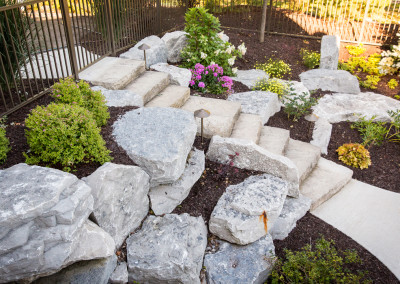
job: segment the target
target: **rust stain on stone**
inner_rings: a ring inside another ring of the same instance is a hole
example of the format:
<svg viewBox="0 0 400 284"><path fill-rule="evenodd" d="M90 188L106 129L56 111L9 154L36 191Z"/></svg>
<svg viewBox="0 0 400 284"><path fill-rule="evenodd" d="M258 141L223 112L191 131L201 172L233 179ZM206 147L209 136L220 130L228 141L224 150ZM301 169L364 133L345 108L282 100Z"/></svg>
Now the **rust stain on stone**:
<svg viewBox="0 0 400 284"><path fill-rule="evenodd" d="M259 216L260 222L261 220L264 224L264 229L267 234L268 232L268 228L267 224L268 220L266 211L262 211L264 212Z"/></svg>

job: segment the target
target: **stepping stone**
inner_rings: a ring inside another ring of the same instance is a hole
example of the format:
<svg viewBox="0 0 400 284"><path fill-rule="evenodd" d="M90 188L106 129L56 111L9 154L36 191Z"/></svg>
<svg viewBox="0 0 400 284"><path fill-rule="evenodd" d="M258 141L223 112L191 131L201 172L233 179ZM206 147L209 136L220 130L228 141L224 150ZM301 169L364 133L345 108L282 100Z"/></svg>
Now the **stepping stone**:
<svg viewBox="0 0 400 284"><path fill-rule="evenodd" d="M144 61L118 58L114 57L106 57L79 73L79 78L86 81L90 82L91 84L101 86L107 89L117 90L118 89L122 89L126 86L137 77L145 71Z"/></svg>
<svg viewBox="0 0 400 284"><path fill-rule="evenodd" d="M296 166L299 172L300 182L304 181L314 168L320 158L321 151L319 147L312 145L309 143L304 142L292 139L290 139L287 147L285 153L285 157L289 158Z"/></svg>
<svg viewBox="0 0 400 284"><path fill-rule="evenodd" d="M257 115L249 114L242 113L239 117L234 126L232 133L231 138L246 139L252 141L256 144L257 144L259 139L262 126L261 116Z"/></svg>
<svg viewBox="0 0 400 284"><path fill-rule="evenodd" d="M217 99L201 97L199 96L190 96L189 100L182 106L182 109L189 111L193 113L197 110L201 109L205 109L209 111L211 115L203 120L204 122L204 136L209 138L215 135L218 135L224 137L229 137L231 134L235 123L239 116L241 109L240 103ZM199 136L201 132L201 120L198 118L196 118L198 128L197 132Z"/></svg>
<svg viewBox="0 0 400 284"><path fill-rule="evenodd" d="M189 99L190 95L190 89L186 87L184 87L173 85L169 85L169 86L165 88L162 92L157 95L150 101L144 106L149 107L170 107L179 108Z"/></svg>
<svg viewBox="0 0 400 284"><path fill-rule="evenodd" d="M242 113L260 115L262 118L262 122L263 124L267 123L270 117L280 110L281 104L278 98L277 94L271 92L257 91L250 91L252 92L235 93L228 96L228 101L235 101L241 103L242 107Z"/></svg>
<svg viewBox="0 0 400 284"><path fill-rule="evenodd" d="M180 109L170 108L141 108L126 113L118 120L113 125L113 134L118 145L124 149L133 161L149 174L151 186L162 184L172 183L179 179L183 173L185 168L188 155L191 150L196 134L196 123L192 114L186 111Z"/></svg>
<svg viewBox="0 0 400 284"><path fill-rule="evenodd" d="M300 190L302 194L308 197L312 200L311 210L316 208L334 195L338 192L352 179L353 171L345 167L323 158L320 158L316 167L310 175L301 185Z"/></svg>
<svg viewBox="0 0 400 284"><path fill-rule="evenodd" d="M150 71L146 71L143 75L138 78L126 87L125 90L128 90L142 98L143 104L145 104L158 94L169 85L170 81L169 78L169 74L161 72Z"/></svg>
<svg viewBox="0 0 400 284"><path fill-rule="evenodd" d="M217 241L219 250L215 253L205 255L204 264L206 271L207 283L264 283L267 279L273 268L275 253L275 248L271 237L269 234L259 240L249 245L241 246L222 241Z"/></svg>
<svg viewBox="0 0 400 284"><path fill-rule="evenodd" d="M144 105L143 102L143 98L140 96L130 91L124 90L110 90L100 86L95 86L91 88L94 91L101 91L101 92L105 97L106 101L106 105L109 107L117 107L134 106L141 107Z"/></svg>
<svg viewBox="0 0 400 284"><path fill-rule="evenodd" d="M181 215L169 214L162 217L149 216L143 224L141 229L136 233L131 235L127 240L127 258L129 277L129 283L136 281L139 283L187 283L200 284L199 274L202 267L204 254L207 244L207 228L202 217L192 217L186 213Z"/></svg>
<svg viewBox="0 0 400 284"><path fill-rule="evenodd" d="M261 130L261 133L258 145L268 151L277 155L283 155L283 153L289 142L290 136L290 131L288 130L283 129L274 127L267 126L263 126Z"/></svg>
<svg viewBox="0 0 400 284"><path fill-rule="evenodd" d="M180 68L176 66L170 65L166 63L159 63L152 65L150 68L156 71L162 72L170 74L170 76L171 84L186 87L188 87L192 76L191 71L185 68Z"/></svg>
<svg viewBox="0 0 400 284"><path fill-rule="evenodd" d="M234 81L236 81L241 83L245 85L249 88L251 89L255 87L257 81L258 81L265 78L265 79L269 79L269 76L265 71L256 69L252 69L250 70L238 70L236 76L231 78Z"/></svg>
<svg viewBox="0 0 400 284"><path fill-rule="evenodd" d="M232 243L243 245L250 244L267 235L269 229L272 228L274 223L280 214L288 191L288 183L280 178L267 174L252 176L241 183L236 185L229 186L219 200L212 213L209 222L209 230L215 235L222 239Z"/></svg>

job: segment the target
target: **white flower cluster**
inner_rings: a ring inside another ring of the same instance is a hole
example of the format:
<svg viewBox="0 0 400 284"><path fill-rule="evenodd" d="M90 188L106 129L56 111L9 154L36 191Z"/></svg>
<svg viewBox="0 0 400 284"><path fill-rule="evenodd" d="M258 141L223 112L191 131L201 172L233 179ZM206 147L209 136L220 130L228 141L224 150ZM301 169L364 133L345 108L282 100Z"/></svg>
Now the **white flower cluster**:
<svg viewBox="0 0 400 284"><path fill-rule="evenodd" d="M244 44L243 42L242 44L238 46L238 49L240 53L244 56L246 53L247 49Z"/></svg>
<svg viewBox="0 0 400 284"><path fill-rule="evenodd" d="M399 45L393 45L391 51L386 51L382 52L382 58L380 62L379 63L379 72L382 74L391 74L391 75L399 71L400 69L400 38L398 44ZM400 33L398 33L397 36L400 37Z"/></svg>

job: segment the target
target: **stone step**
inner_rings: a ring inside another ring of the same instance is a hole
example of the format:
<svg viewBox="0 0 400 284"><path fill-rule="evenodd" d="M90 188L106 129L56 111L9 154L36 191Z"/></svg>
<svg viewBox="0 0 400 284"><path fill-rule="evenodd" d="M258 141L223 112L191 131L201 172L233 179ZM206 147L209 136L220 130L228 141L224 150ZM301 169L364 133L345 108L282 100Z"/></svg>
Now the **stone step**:
<svg viewBox="0 0 400 284"><path fill-rule="evenodd" d="M301 184L300 189L300 193L308 197L312 200L311 210L316 208L323 203L329 199L338 192L352 179L353 171L343 166L337 164L331 161L321 158L318 163L314 170L305 181Z"/></svg>
<svg viewBox="0 0 400 284"><path fill-rule="evenodd" d="M283 155L284 151L287 146L289 142L290 135L290 131L288 130L283 129L274 127L267 126L263 126L261 130L261 133L260 138L258 144L263 148L275 154L279 155Z"/></svg>
<svg viewBox="0 0 400 284"><path fill-rule="evenodd" d="M256 144L258 143L260 136L262 125L262 120L261 116L258 115L241 113L239 117L234 126L232 133L231 138L246 139L252 141Z"/></svg>
<svg viewBox="0 0 400 284"><path fill-rule="evenodd" d="M321 151L319 147L312 145L309 143L304 142L292 139L289 139L289 142L286 148L284 155L288 158L297 166L299 173L299 179L300 183L305 180L312 171L320 158Z"/></svg>
<svg viewBox="0 0 400 284"><path fill-rule="evenodd" d="M146 71L143 75L138 78L126 87L125 89L134 93L143 98L143 103L145 104L167 87L170 83L169 74L167 73L151 71Z"/></svg>
<svg viewBox="0 0 400 284"><path fill-rule="evenodd" d="M182 106L182 109L193 112L199 109L204 109L209 111L211 115L207 118L204 118L204 137L211 137L214 135L218 135L222 137L230 137L232 132L233 127L239 116L241 111L241 104L237 102L233 102L222 100L197 96L190 96L189 100ZM200 134L201 128L201 121L198 117L196 119L198 127L198 134Z"/></svg>
<svg viewBox="0 0 400 284"><path fill-rule="evenodd" d="M179 108L189 99L190 95L190 90L188 87L184 87L175 85L170 85L167 87L144 106L147 107L170 107Z"/></svg>
<svg viewBox="0 0 400 284"><path fill-rule="evenodd" d="M88 68L79 73L79 78L86 81L90 82L91 84L104 87L104 88L113 90L122 89L125 87L136 78L145 71L145 65L144 61L129 59L125 59L114 57L106 57L101 60Z"/></svg>

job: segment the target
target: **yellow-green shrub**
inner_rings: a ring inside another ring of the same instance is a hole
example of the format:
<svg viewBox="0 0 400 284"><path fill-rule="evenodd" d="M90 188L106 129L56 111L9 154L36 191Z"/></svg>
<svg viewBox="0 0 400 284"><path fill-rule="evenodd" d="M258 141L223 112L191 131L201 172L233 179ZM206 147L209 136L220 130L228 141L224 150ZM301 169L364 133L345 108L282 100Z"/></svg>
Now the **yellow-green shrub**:
<svg viewBox="0 0 400 284"><path fill-rule="evenodd" d="M395 79L391 79L387 84L390 89L395 89L398 85L398 81Z"/></svg>
<svg viewBox="0 0 400 284"><path fill-rule="evenodd" d="M4 163L7 157L7 153L8 153L10 149L9 145L9 141L7 137L6 136L6 132L4 128L0 127L0 164Z"/></svg>
<svg viewBox="0 0 400 284"><path fill-rule="evenodd" d="M289 89L287 85L279 80L280 79L272 78L270 79L262 79L256 82L254 89L255 90L267 91L278 94L279 99L280 99L287 94L288 94Z"/></svg>
<svg viewBox="0 0 400 284"><path fill-rule="evenodd" d="M283 78L284 74L289 74L290 76L291 70L290 65L279 59L270 58L264 63L256 63L254 68L259 69L265 71L272 78Z"/></svg>
<svg viewBox="0 0 400 284"><path fill-rule="evenodd" d="M368 150L362 145L357 143L348 143L350 144L345 144L339 147L337 150L339 156L339 160L343 162L344 164L357 168L364 169L368 168L371 164L370 154Z"/></svg>

